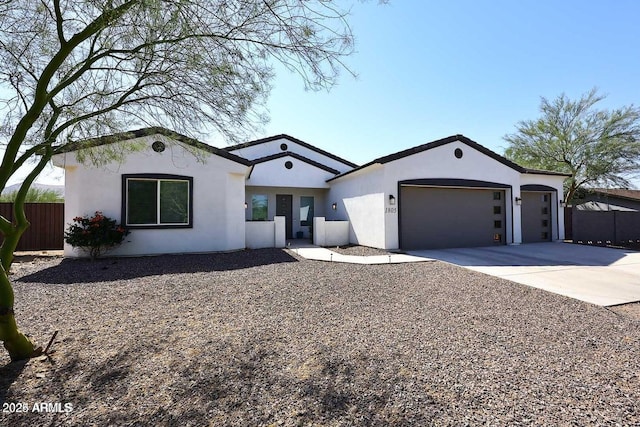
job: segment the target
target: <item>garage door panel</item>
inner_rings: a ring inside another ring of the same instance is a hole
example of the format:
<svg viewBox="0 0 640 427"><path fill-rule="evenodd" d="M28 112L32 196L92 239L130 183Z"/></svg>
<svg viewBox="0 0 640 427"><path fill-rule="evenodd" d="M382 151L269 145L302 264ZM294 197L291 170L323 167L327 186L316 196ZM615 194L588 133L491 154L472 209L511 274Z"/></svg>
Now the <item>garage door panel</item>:
<svg viewBox="0 0 640 427"><path fill-rule="evenodd" d="M552 193L548 192L537 192L521 191L522 202L521 206L522 228L522 235L523 243L530 243L552 241L551 205Z"/></svg>
<svg viewBox="0 0 640 427"><path fill-rule="evenodd" d="M406 249L419 249L486 246L505 243L505 211L504 207L505 195L504 190L418 187L401 187L400 225L402 247Z"/></svg>

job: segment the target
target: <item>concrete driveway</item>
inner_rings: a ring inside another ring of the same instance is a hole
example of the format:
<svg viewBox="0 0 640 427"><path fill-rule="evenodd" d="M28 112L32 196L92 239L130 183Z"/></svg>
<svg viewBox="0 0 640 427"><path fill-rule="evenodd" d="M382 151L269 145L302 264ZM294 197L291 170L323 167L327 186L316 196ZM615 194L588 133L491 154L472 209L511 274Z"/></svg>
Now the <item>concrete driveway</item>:
<svg viewBox="0 0 640 427"><path fill-rule="evenodd" d="M510 246L410 251L410 254L444 261L477 271L602 306L608 306L640 301L640 252L563 243L537 243Z"/></svg>

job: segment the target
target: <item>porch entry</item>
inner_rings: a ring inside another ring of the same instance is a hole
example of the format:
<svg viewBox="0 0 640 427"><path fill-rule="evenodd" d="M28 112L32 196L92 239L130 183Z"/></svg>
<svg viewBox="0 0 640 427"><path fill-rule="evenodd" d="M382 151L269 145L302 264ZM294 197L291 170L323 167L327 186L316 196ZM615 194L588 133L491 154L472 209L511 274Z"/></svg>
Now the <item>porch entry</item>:
<svg viewBox="0 0 640 427"><path fill-rule="evenodd" d="M293 239L293 232L292 211L293 213L292 205L293 195L288 195L276 194L276 216L281 216L285 217L286 239Z"/></svg>

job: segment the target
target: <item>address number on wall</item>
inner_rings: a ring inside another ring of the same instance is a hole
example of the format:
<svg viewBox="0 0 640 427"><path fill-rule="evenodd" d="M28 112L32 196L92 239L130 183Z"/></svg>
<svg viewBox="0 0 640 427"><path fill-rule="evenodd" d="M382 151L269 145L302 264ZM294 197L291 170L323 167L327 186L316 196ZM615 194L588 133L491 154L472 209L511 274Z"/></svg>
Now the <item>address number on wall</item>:
<svg viewBox="0 0 640 427"><path fill-rule="evenodd" d="M393 214L397 213L397 208L395 207L386 207L385 209L385 213L389 214Z"/></svg>

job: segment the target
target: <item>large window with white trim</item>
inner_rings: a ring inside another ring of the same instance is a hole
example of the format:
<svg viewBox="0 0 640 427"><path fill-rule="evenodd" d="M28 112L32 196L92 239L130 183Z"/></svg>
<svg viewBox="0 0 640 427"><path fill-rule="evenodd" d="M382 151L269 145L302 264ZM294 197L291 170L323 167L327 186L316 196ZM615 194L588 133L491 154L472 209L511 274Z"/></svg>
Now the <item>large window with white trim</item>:
<svg viewBox="0 0 640 427"><path fill-rule="evenodd" d="M134 175L123 175L123 217L127 226L142 228L177 228L192 227L192 209L193 179L189 177L160 174L136 174Z"/></svg>

